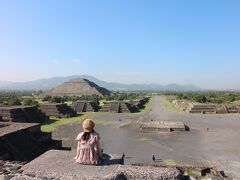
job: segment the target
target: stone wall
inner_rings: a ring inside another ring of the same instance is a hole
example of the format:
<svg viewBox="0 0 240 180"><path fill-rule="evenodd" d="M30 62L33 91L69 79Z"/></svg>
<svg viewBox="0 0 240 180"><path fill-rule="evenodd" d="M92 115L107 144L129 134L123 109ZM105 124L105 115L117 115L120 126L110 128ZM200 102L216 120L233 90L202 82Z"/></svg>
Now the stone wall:
<svg viewBox="0 0 240 180"><path fill-rule="evenodd" d="M9 122L22 122L35 123L39 123L43 122L46 118L42 112L38 110L36 106L3 106L1 107L0 108L0 117L1 115L0 121Z"/></svg>
<svg viewBox="0 0 240 180"><path fill-rule="evenodd" d="M76 115L76 112L72 110L69 106L66 105L68 104L62 103L55 103L51 104L41 104L39 107L39 108L41 111L42 112L47 116L55 117L60 118L65 118L72 117Z"/></svg>
<svg viewBox="0 0 240 180"><path fill-rule="evenodd" d="M77 101L72 104L72 109L78 113L79 114L85 112L97 112L99 109L98 103L93 101Z"/></svg>
<svg viewBox="0 0 240 180"><path fill-rule="evenodd" d="M192 114L199 113L205 114L206 113L227 114L225 113L240 113L240 107L239 105L229 104L228 105L224 104L208 104L196 103L192 103L181 100L173 100L172 102L175 106L176 107L182 110Z"/></svg>
<svg viewBox="0 0 240 180"><path fill-rule="evenodd" d="M133 106L131 104L123 102L108 102L102 106L100 110L100 112L106 112L121 113L129 113L134 112L133 110Z"/></svg>
<svg viewBox="0 0 240 180"><path fill-rule="evenodd" d="M51 133L47 133L41 132L40 128L40 124L34 123L8 123L0 122L0 159L5 160L12 160L29 161L37 157L43 153L50 149L61 149L62 147L62 143L61 141L53 140L51 139L52 135Z"/></svg>

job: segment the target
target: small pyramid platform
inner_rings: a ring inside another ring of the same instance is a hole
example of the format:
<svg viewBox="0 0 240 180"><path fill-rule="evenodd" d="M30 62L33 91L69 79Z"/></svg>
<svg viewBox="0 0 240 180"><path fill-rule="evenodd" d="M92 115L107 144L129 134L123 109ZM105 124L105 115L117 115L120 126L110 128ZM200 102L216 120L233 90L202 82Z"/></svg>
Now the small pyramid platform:
<svg viewBox="0 0 240 180"><path fill-rule="evenodd" d="M99 106L97 102L91 101L77 101L72 104L72 109L78 113L79 114L83 113L84 112L97 112L99 110Z"/></svg>

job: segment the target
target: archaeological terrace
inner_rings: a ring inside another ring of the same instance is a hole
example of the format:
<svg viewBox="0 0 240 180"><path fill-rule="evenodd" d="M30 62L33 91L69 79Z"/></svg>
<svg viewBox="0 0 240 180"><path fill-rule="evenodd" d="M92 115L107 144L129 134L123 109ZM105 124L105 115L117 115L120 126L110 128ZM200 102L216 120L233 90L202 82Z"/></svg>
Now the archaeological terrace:
<svg viewBox="0 0 240 180"><path fill-rule="evenodd" d="M221 114L236 113L240 113L240 107L239 105L229 104L211 104L193 103L180 100L173 100L172 103L178 108L191 114L200 113L204 114L207 113Z"/></svg>
<svg viewBox="0 0 240 180"><path fill-rule="evenodd" d="M53 103L51 104L41 104L39 107L39 108L41 111L42 112L48 116L60 118L66 118L75 116L76 113L66 104L64 103Z"/></svg>
<svg viewBox="0 0 240 180"><path fill-rule="evenodd" d="M62 149L62 145L61 141L51 139L51 133L47 133L41 132L40 128L40 124L32 123L10 123L0 122L0 159L24 161L28 161L33 159L50 149Z"/></svg>
<svg viewBox="0 0 240 180"><path fill-rule="evenodd" d="M36 106L1 106L0 109L0 117L1 117L0 121L9 122L22 122L35 123L39 123L43 122L46 117L45 116Z"/></svg>

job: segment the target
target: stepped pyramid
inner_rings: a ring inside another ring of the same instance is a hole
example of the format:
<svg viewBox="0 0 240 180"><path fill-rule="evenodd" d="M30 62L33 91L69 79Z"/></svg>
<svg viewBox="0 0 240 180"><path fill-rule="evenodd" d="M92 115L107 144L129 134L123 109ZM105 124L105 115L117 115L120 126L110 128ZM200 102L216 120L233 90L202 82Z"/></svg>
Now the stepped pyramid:
<svg viewBox="0 0 240 180"><path fill-rule="evenodd" d="M94 83L86 79L82 79L78 78L80 79L74 79L66 82L61 85L60 85L46 93L45 95L56 96L75 96L92 95L97 95L99 96L110 95L110 91L104 88L100 87Z"/></svg>

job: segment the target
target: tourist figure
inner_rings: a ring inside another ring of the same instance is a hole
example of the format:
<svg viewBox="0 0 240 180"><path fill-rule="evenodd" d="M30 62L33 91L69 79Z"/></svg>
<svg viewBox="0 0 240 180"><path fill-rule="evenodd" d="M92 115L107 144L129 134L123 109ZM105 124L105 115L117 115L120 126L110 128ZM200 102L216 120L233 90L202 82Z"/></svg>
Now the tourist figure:
<svg viewBox="0 0 240 180"><path fill-rule="evenodd" d="M122 157L124 160L125 156L125 153L123 152Z"/></svg>
<svg viewBox="0 0 240 180"><path fill-rule="evenodd" d="M94 131L95 124L92 119L85 119L82 123L82 127L84 131L84 132L79 133L76 139L77 141L77 154L75 158L76 162L81 164L90 165L96 165L100 164L100 161L102 157L102 154L100 146L100 137L98 133Z"/></svg>
<svg viewBox="0 0 240 180"><path fill-rule="evenodd" d="M152 159L154 163L156 159L154 155L152 155Z"/></svg>

